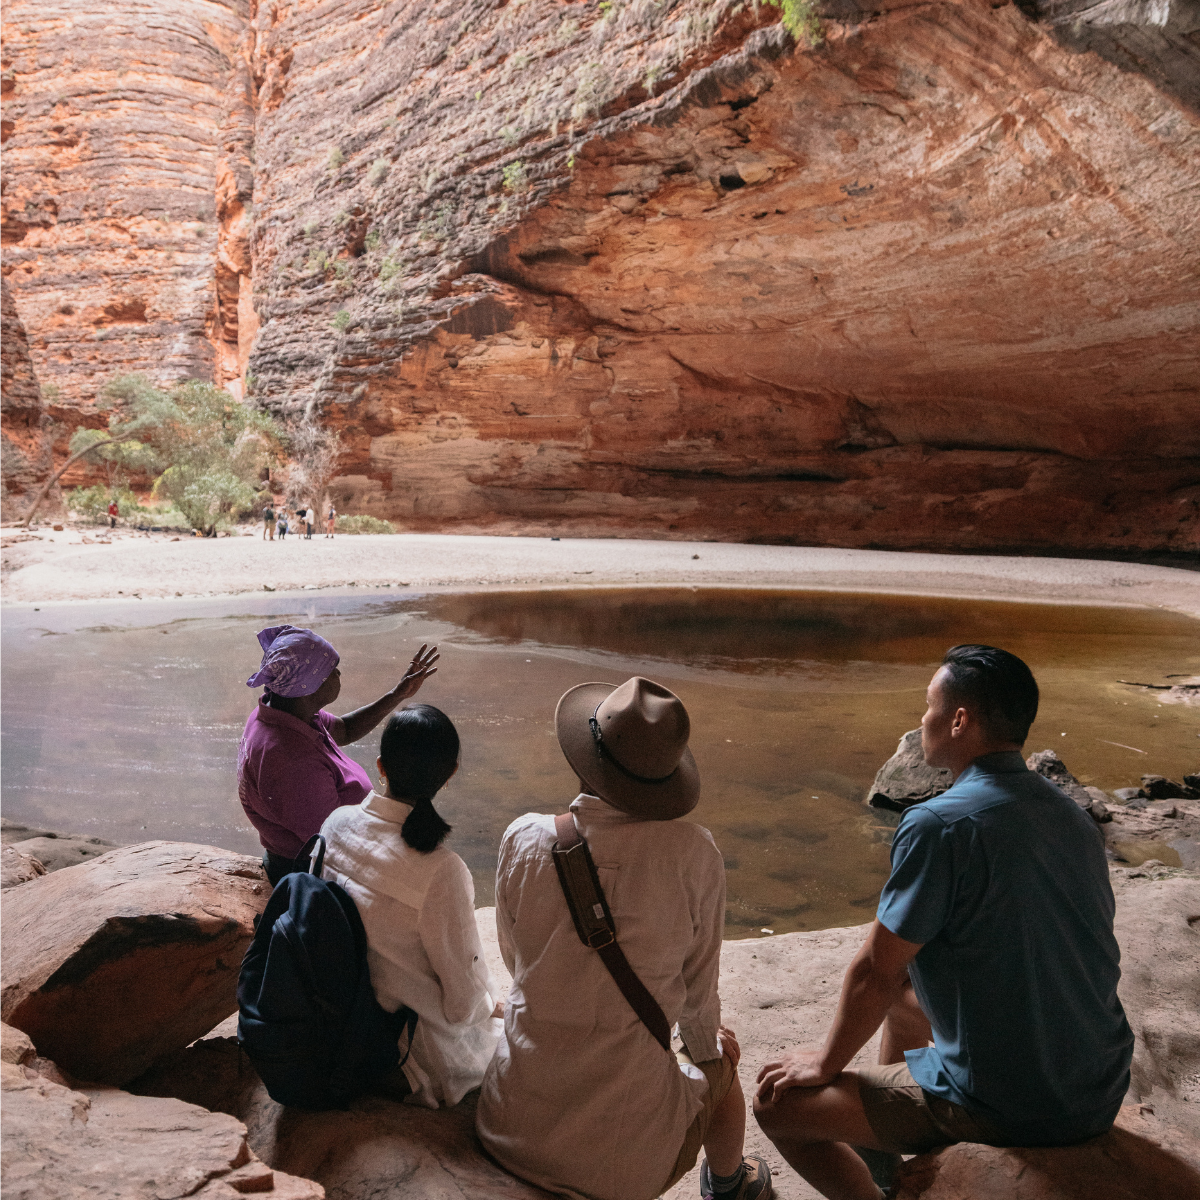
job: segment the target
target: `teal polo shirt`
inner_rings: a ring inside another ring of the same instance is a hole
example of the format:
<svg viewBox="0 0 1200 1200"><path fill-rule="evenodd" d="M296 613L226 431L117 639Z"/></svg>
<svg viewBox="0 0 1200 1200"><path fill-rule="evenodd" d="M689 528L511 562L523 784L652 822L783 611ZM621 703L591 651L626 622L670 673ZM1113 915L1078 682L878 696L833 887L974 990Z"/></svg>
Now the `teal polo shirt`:
<svg viewBox="0 0 1200 1200"><path fill-rule="evenodd" d="M1115 906L1102 839L1090 815L1047 780L1027 768L1019 752L1004 752L977 758L945 794L905 810L893 840L891 874L883 890L877 916L896 935L922 947L909 968L915 993L933 1028L934 1046L905 1054L913 1078L926 1092L952 1101L998 1125L1011 1145L1064 1145L1098 1135L1111 1125L1129 1086L1133 1036L1118 998L1119 950L1112 928Z"/></svg>

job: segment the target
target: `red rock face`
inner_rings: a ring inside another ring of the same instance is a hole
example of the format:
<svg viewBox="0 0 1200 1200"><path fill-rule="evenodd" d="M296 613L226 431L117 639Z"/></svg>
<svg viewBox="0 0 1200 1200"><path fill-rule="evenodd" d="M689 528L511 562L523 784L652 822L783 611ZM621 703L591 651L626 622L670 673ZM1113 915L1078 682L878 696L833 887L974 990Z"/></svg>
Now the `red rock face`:
<svg viewBox="0 0 1200 1200"><path fill-rule="evenodd" d="M0 430L0 520L9 521L24 518L29 506L52 470L48 417L29 353L28 341L6 280L0 279L0 412L3 421ZM62 503L56 487L50 499L50 510Z"/></svg>
<svg viewBox="0 0 1200 1200"><path fill-rule="evenodd" d="M1195 194L1200 131L1185 67L1191 43L1173 24L1139 31L1144 71L1132 70L1121 25L1094 35L1077 12L1070 37L1098 47L1086 52L1017 9L970 0L865 13L829 7L820 47L795 49L773 8L635 0L606 9L535 2L483 10L366 0L330 8L306 1L262 7L206 38L223 67L189 88L209 139L191 151L215 198L209 271L204 370L284 415L317 414L344 434L338 507L390 517L409 528L701 537L868 546L1145 552L1193 550L1200 511ZM16 214L24 230L16 276L49 231ZM45 135L29 125L22 153L46 155Z"/></svg>
<svg viewBox="0 0 1200 1200"><path fill-rule="evenodd" d="M231 239L218 220L218 203L227 211L249 193L250 178L239 114L239 83L246 72L238 44L245 32L245 3L171 3L148 9L131 4L96 5L63 0L48 6L17 1L5 12L3 220L3 268L30 337L32 356L55 423L55 455L61 463L75 428L104 423L92 405L106 382L122 373L143 372L164 383L188 376L222 380L237 374L238 282L227 277L246 257L226 251ZM83 482L96 469L84 460L64 477L64 484ZM218 173L235 180L218 194Z"/></svg>

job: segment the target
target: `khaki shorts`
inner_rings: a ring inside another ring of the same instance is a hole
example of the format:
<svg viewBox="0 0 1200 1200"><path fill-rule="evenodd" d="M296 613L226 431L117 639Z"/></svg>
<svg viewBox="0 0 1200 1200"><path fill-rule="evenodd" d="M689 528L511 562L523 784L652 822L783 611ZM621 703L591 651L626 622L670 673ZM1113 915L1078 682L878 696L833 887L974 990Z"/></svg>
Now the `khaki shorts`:
<svg viewBox="0 0 1200 1200"><path fill-rule="evenodd" d="M694 1118L685 1135L683 1144L669 1178L655 1195L661 1195L681 1179L696 1164L716 1108L727 1096L737 1076L737 1070L723 1054L720 1058L695 1064L685 1048L675 1054L681 1064L696 1066L704 1075L709 1085L708 1094L701 1109Z"/></svg>
<svg viewBox="0 0 1200 1200"><path fill-rule="evenodd" d="M865 1114L880 1146L885 1150L908 1155L924 1153L935 1147L959 1142L1005 1145L1005 1135L997 1128L953 1102L932 1095L922 1089L913 1078L906 1063L855 1069Z"/></svg>

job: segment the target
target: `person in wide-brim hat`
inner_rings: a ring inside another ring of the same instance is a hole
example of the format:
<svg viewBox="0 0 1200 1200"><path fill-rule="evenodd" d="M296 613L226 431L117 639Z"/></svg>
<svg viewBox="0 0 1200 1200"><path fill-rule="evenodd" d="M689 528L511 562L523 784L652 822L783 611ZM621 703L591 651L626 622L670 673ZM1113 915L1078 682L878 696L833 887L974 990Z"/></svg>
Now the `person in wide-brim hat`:
<svg viewBox="0 0 1200 1200"><path fill-rule="evenodd" d="M620 685L584 682L562 695L555 714L556 734L567 761L592 792L622 811L645 820L670 820L688 814L697 804L700 791L699 772L688 746L691 725L683 702L665 687L638 676Z"/></svg>

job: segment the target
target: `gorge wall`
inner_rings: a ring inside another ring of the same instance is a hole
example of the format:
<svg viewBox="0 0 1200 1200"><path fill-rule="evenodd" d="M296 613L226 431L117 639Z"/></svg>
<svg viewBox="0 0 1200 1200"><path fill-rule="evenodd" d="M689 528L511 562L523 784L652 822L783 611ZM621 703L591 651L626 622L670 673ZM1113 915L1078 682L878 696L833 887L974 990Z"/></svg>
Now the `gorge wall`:
<svg viewBox="0 0 1200 1200"><path fill-rule="evenodd" d="M209 377L291 419L306 414L341 432L339 507L392 518L408 529L695 537L866 546L1094 552L1194 551L1200 522L1200 218L1200 25L1195 4L1057 0L1027 10L986 0L825 0L820 45L796 47L774 8L717 0L350 2L176 3L151 11L125 1L93 18L66 0L49 9L18 0L7 15L18 31L6 50L5 267L58 428L96 419L90 401L116 370Z"/></svg>

